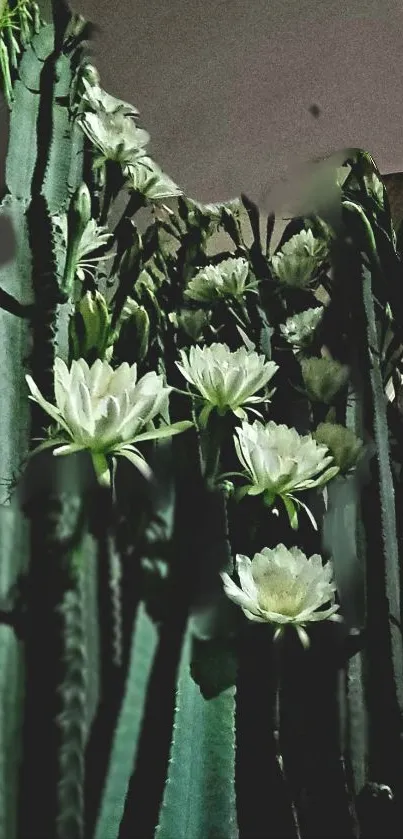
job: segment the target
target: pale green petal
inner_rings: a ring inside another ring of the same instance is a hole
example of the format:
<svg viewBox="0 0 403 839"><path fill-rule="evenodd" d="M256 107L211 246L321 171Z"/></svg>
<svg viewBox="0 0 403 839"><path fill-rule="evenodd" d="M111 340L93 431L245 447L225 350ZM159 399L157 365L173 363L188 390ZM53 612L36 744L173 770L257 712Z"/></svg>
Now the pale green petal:
<svg viewBox="0 0 403 839"><path fill-rule="evenodd" d="M234 602L254 615L261 617L261 612L255 600L245 594L232 580L227 573L222 573L221 576L223 581L225 594Z"/></svg>
<svg viewBox="0 0 403 839"><path fill-rule="evenodd" d="M248 597L255 601L257 600L257 590L255 582L252 575L252 562L247 556L241 555L237 555L236 560L236 566L242 589Z"/></svg>
<svg viewBox="0 0 403 839"><path fill-rule="evenodd" d="M310 646L310 640L308 635L306 631L302 626L296 625L296 629L300 640L304 648L304 649L308 649Z"/></svg>
<svg viewBox="0 0 403 839"><path fill-rule="evenodd" d="M126 457L129 461L142 475L147 481L151 481L153 479L153 475L152 471L144 459L138 454L131 450L126 447L122 447L114 450L112 453L118 456Z"/></svg>
<svg viewBox="0 0 403 839"><path fill-rule="evenodd" d="M54 438L45 440L41 443L34 449L29 452L27 456L27 460L31 458L35 455L42 451L55 446L65 443L65 438L54 437Z"/></svg>
<svg viewBox="0 0 403 839"><path fill-rule="evenodd" d="M70 429L61 414L58 408L45 400L35 383L32 377L28 374L24 375L31 393L29 398L38 403L43 409L47 413L60 425L62 425L69 435L70 437L71 435Z"/></svg>
<svg viewBox="0 0 403 839"><path fill-rule="evenodd" d="M149 440L161 439L167 437L169 437L184 432L193 426L193 423L189 421L181 421L167 426L163 426L152 431L142 433L136 436L133 441L137 443Z"/></svg>
<svg viewBox="0 0 403 839"><path fill-rule="evenodd" d="M62 456L80 451L86 449L87 447L81 444L72 442L61 446L54 451L54 456Z"/></svg>

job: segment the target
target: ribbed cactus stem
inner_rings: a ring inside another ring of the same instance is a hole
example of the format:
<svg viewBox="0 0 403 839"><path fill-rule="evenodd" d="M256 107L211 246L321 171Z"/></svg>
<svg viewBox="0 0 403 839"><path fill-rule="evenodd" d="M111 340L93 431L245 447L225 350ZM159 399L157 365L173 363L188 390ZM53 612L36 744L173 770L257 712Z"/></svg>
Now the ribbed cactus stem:
<svg viewBox="0 0 403 839"><path fill-rule="evenodd" d="M58 789L57 839L85 839L84 818L84 754L87 732L86 707L87 661L84 628L84 608L83 571L81 567L77 573L75 588L67 592L60 608L64 623L64 659L65 675L60 691L62 710L58 718L58 723L61 729L61 742L59 756L60 775ZM81 561L86 559L82 556Z"/></svg>

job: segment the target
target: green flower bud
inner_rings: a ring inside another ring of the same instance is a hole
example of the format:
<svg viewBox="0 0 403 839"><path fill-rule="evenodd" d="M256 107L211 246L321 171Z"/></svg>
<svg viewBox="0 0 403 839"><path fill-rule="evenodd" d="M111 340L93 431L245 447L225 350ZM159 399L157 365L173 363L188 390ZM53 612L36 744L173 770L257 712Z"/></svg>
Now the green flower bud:
<svg viewBox="0 0 403 839"><path fill-rule="evenodd" d="M68 222L68 230L69 236L81 238L86 227L91 218L91 196L87 185L84 181L74 193L71 199L67 216Z"/></svg>
<svg viewBox="0 0 403 839"><path fill-rule="evenodd" d="M195 342L200 341L203 337L203 330L210 322L212 314L201 309L195 310L188 310L184 309L175 316L175 326L180 328ZM169 316L170 320L174 322L170 314Z"/></svg>
<svg viewBox="0 0 403 839"><path fill-rule="evenodd" d="M67 248L63 282L63 290L69 295L73 286L79 247L82 236L91 218L91 197L87 185L83 182L78 188L72 196L67 214Z"/></svg>
<svg viewBox="0 0 403 839"><path fill-rule="evenodd" d="M110 322L110 317L105 299L99 291L93 292L88 291L76 305L74 313L69 322L69 331L70 351L72 359L85 358L90 364L98 358L103 359L108 342Z"/></svg>
<svg viewBox="0 0 403 839"><path fill-rule="evenodd" d="M320 444L326 445L331 453L336 464L339 468L341 474L345 474L353 468L362 454L364 445L362 440L357 437L352 430L335 423L325 422L318 425L312 436Z"/></svg>
<svg viewBox="0 0 403 839"><path fill-rule="evenodd" d="M121 323L117 345L117 353L123 357L131 363L141 363L147 355L149 343L150 322L148 314L145 308L135 302L131 297L126 302L126 313L122 312L123 320L119 322Z"/></svg>
<svg viewBox="0 0 403 839"><path fill-rule="evenodd" d="M133 314L139 309L139 305L132 297L128 296L123 307L119 320L121 324L129 318Z"/></svg>
<svg viewBox="0 0 403 839"><path fill-rule="evenodd" d="M82 70L82 77L92 86L98 86L100 83L100 75L96 67L92 63L87 63Z"/></svg>
<svg viewBox="0 0 403 839"><path fill-rule="evenodd" d="M349 375L349 367L333 359L312 357L300 361L304 382L308 397L313 402L320 402L329 405L331 405L339 391L346 385Z"/></svg>

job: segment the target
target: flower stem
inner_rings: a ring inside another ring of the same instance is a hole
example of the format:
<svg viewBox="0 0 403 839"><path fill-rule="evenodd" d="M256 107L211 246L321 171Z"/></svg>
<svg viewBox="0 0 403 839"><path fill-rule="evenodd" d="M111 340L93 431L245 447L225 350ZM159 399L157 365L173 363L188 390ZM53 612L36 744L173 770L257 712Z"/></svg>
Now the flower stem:
<svg viewBox="0 0 403 839"><path fill-rule="evenodd" d="M223 417L218 416L214 410L210 416L207 427L201 436L201 448L203 464L204 477L209 488L214 489L219 471L221 447L224 437L225 428L224 427Z"/></svg>

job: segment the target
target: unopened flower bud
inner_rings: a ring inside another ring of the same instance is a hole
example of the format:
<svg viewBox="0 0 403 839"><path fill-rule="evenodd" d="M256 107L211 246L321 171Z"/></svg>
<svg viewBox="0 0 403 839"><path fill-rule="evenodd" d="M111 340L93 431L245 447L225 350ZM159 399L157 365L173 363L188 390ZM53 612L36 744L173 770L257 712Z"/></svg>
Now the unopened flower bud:
<svg viewBox="0 0 403 839"><path fill-rule="evenodd" d="M103 359L108 341L110 317L105 299L99 291L93 292L88 291L76 305L76 309L69 322L69 330L70 350L72 359L84 358L91 363L98 358Z"/></svg>
<svg viewBox="0 0 403 839"><path fill-rule="evenodd" d="M91 196L87 185L84 181L76 190L71 199L67 216L68 220L68 226L69 236L81 238L82 234L91 218Z"/></svg>
<svg viewBox="0 0 403 839"><path fill-rule="evenodd" d="M349 375L349 368L336 360L324 357L314 357L301 360L301 366L304 382L308 397L312 402L321 402L328 405L332 404L339 391L346 385Z"/></svg>
<svg viewBox="0 0 403 839"><path fill-rule="evenodd" d="M352 430L336 423L325 422L319 424L317 428L313 433L313 437L317 443L327 446L336 464L343 475L350 471L356 464L363 452L363 441L357 437Z"/></svg>
<svg viewBox="0 0 403 839"><path fill-rule="evenodd" d="M142 306L136 303L132 298L128 298L122 312L123 320L120 321L121 325L117 345L117 352L129 360L129 363L141 363L144 359L148 351L150 324L149 317L146 309Z"/></svg>
<svg viewBox="0 0 403 839"><path fill-rule="evenodd" d="M184 309L178 314L176 319L178 326L182 328L185 333L195 342L200 341L203 337L203 331L209 323L211 319L211 313L201 309L195 310L188 310Z"/></svg>

